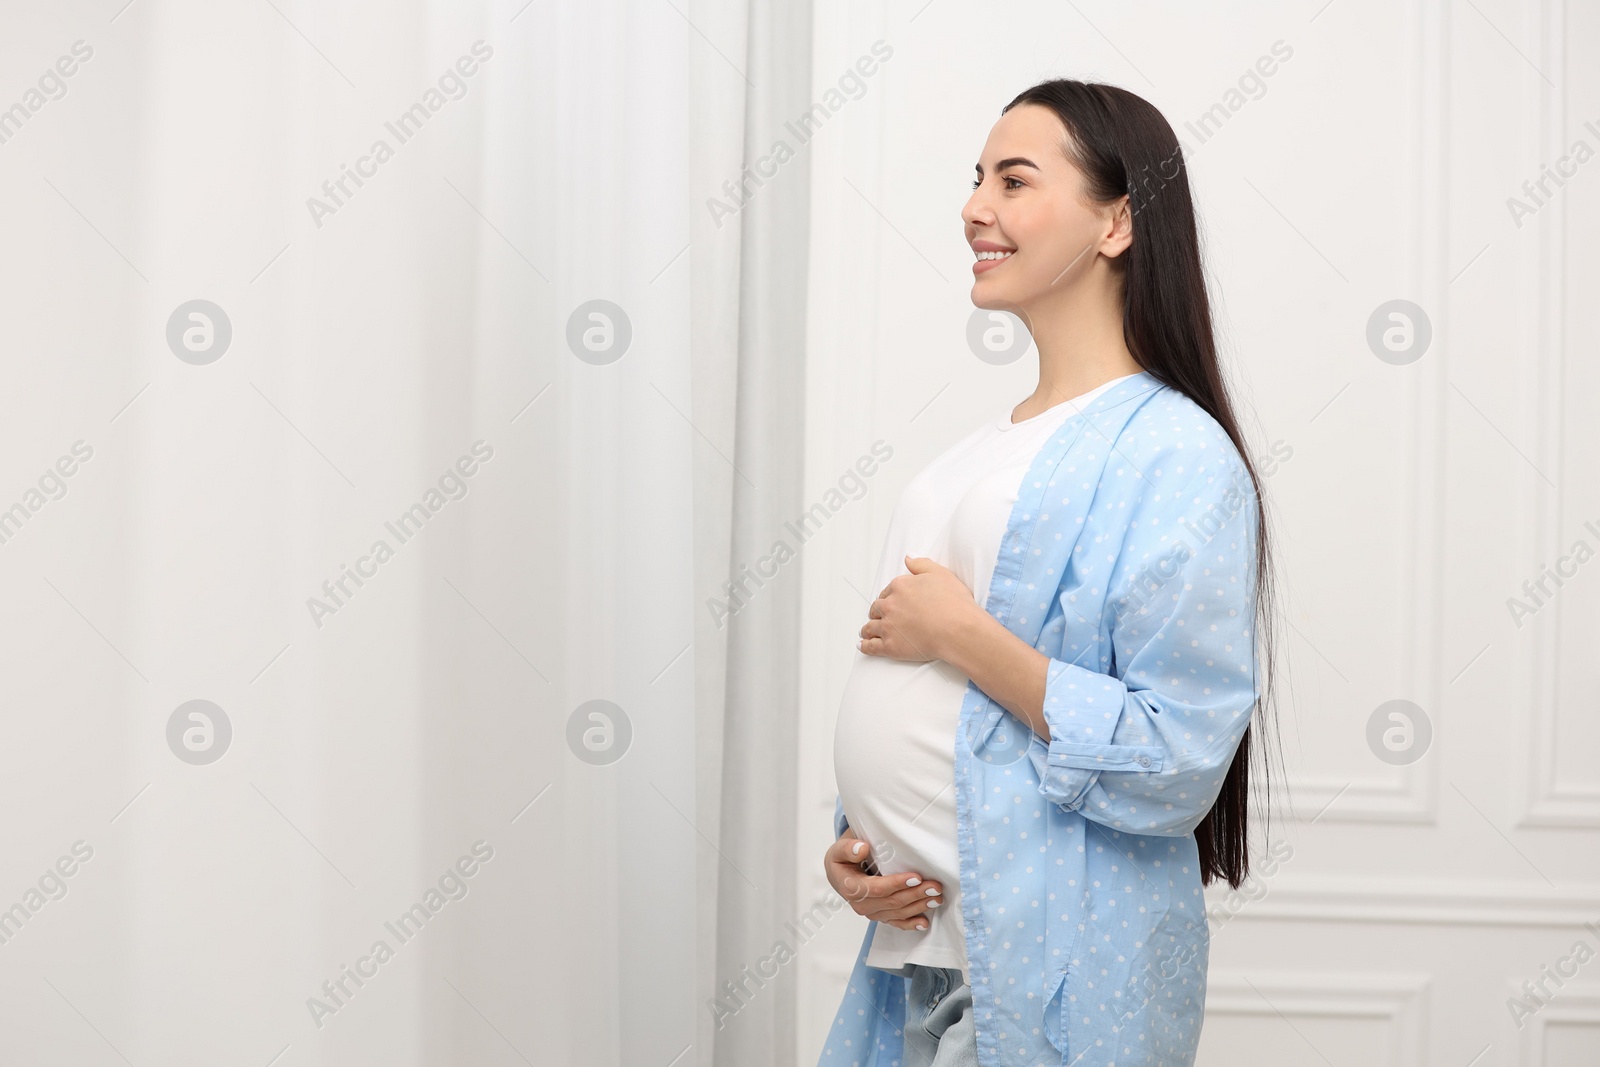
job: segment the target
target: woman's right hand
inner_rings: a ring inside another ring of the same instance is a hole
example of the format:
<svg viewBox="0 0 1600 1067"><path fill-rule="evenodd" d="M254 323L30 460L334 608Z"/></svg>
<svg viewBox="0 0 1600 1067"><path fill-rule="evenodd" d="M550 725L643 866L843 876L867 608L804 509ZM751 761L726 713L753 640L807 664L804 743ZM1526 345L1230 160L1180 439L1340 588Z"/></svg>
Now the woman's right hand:
<svg viewBox="0 0 1600 1067"><path fill-rule="evenodd" d="M853 830L847 828L842 836L830 846L825 854L825 871L830 884L858 915L901 929L927 930L929 910L943 905L942 887L938 882L922 880L916 873L908 872L886 876L869 875L862 866L871 858L871 844L855 836Z"/></svg>

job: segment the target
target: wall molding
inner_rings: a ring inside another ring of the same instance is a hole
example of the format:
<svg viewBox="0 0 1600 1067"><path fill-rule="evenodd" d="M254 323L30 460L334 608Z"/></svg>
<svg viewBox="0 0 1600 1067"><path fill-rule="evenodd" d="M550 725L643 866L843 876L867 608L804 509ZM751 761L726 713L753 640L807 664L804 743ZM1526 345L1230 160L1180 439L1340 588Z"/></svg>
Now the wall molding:
<svg viewBox="0 0 1600 1067"><path fill-rule="evenodd" d="M1600 985L1568 982L1559 989L1551 1001L1541 1008L1518 1029L1508 1017L1507 1023L1512 1033L1510 1044L1518 1049L1517 1063L1539 1065L1547 1063L1548 1030L1555 1024L1595 1027L1600 1041ZM1520 998L1523 994L1520 987L1510 987L1510 996Z"/></svg>
<svg viewBox="0 0 1600 1067"><path fill-rule="evenodd" d="M1296 801L1290 811L1291 818L1301 822L1317 821L1356 823L1436 825L1438 820L1437 795L1431 761L1424 760L1402 769L1402 778L1396 783L1363 780L1342 782L1333 777L1310 777L1290 781L1286 791ZM1410 773L1420 767L1420 773Z"/></svg>
<svg viewBox="0 0 1600 1067"><path fill-rule="evenodd" d="M1530 732L1522 737L1525 808L1516 827L1600 829L1600 781L1581 785L1559 780L1561 688L1559 652L1567 600L1560 600L1531 620L1531 663L1527 664ZM1537 230L1532 269L1537 305L1535 363L1538 369L1537 406L1532 423L1538 435L1536 450L1541 471L1560 471L1566 426L1562 418L1566 335L1564 318L1567 306L1566 232L1569 223L1567 198L1561 197L1551 203ZM1541 161L1558 155L1569 142L1565 51L1566 11L1563 0L1539 3L1540 66L1558 86L1552 89L1539 82L1540 112L1536 158ZM1580 516L1564 516L1562 493L1538 481L1533 483L1535 524L1530 551L1522 553L1523 558L1553 559Z"/></svg>
<svg viewBox="0 0 1600 1067"><path fill-rule="evenodd" d="M1600 924L1600 884L1582 883L1577 889L1554 891L1544 884L1524 881L1469 881L1452 877L1416 879L1326 876L1315 876L1268 883L1265 897L1228 909L1223 902L1236 891L1211 887L1206 890L1207 908L1215 926L1242 920L1423 924L1492 927L1580 928L1586 923Z"/></svg>
<svg viewBox="0 0 1600 1067"><path fill-rule="evenodd" d="M1208 1018L1225 1016L1281 1018L1295 1016L1352 1020L1374 1019L1387 1024L1384 1064L1402 1067L1425 1063L1431 975L1422 973L1388 972L1354 972L1240 971L1212 967L1207 983L1206 1014Z"/></svg>

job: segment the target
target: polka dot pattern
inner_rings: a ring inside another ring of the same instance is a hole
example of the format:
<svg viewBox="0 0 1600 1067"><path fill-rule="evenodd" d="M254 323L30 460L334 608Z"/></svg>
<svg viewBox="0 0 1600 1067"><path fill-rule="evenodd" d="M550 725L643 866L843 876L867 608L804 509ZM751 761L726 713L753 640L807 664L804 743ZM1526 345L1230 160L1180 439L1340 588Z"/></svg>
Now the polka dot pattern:
<svg viewBox="0 0 1600 1067"><path fill-rule="evenodd" d="M1215 800L1256 703L1253 619L1258 516L1249 473L1223 428L1189 398L1142 372L1112 387L1067 421L1034 458L1009 521L985 608L1012 632L1049 656L1044 711L1051 735L1019 751L1016 719L969 684L954 745L961 894L981 1065L1040 1064L1111 1067L1192 1065L1203 1019L1209 938L1194 831ZM875 926L870 926L819 1064L837 1067L900 1067L907 980L864 964Z"/></svg>

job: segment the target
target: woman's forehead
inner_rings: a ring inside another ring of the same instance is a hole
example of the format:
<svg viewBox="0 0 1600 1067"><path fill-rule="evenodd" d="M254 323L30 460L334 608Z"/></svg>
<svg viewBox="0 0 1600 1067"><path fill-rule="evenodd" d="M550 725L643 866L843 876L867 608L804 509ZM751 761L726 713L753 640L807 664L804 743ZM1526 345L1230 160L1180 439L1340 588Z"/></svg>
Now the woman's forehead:
<svg viewBox="0 0 1600 1067"><path fill-rule="evenodd" d="M1066 143L1066 131L1060 120L1050 109L1034 105L1020 105L1003 114L991 129L978 162L985 170L996 169L1006 160L1024 159L1041 171L1066 167L1067 161L1064 150Z"/></svg>

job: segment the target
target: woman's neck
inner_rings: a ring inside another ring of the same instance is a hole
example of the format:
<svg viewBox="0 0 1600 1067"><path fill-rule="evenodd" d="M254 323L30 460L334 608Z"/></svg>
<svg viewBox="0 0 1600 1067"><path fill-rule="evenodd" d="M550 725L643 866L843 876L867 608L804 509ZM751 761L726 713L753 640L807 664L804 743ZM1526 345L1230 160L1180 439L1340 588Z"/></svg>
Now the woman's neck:
<svg viewBox="0 0 1600 1067"><path fill-rule="evenodd" d="M1143 370L1129 350L1124 339L1120 294L1083 294L1076 300L1066 293L1049 307L1025 309L1023 315L1039 353L1039 381L1034 393L1020 405L1013 414L1014 422L1036 415L1060 403L1082 395L1111 380Z"/></svg>
<svg viewBox="0 0 1600 1067"><path fill-rule="evenodd" d="M1114 336L1104 336L1104 331L1064 330L1055 333L1034 331L1034 343L1038 348L1038 385L1030 396L1011 413L1011 421L1020 422L1116 379L1144 370L1134 358L1122 336L1122 323L1118 322Z"/></svg>

